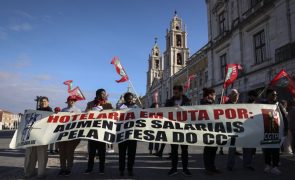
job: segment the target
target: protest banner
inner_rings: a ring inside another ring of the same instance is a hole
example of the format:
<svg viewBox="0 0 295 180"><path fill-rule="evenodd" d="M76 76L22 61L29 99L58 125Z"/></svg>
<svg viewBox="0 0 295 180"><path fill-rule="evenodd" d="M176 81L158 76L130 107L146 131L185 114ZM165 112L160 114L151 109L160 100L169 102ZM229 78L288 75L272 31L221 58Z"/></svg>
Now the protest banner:
<svg viewBox="0 0 295 180"><path fill-rule="evenodd" d="M184 106L178 107L141 109L141 108L118 110L91 111L86 113L76 113L62 112L55 114L48 112L32 110L27 110L24 115L18 128L10 144L10 148L20 148L39 145L44 145L56 142L78 139L88 139L110 143L118 143L127 140L136 140L140 141L173 144L178 144L200 146L223 146L227 147L231 146L242 147L279 147L283 140L283 122L279 111L277 105L259 104L225 104L219 105Z"/></svg>

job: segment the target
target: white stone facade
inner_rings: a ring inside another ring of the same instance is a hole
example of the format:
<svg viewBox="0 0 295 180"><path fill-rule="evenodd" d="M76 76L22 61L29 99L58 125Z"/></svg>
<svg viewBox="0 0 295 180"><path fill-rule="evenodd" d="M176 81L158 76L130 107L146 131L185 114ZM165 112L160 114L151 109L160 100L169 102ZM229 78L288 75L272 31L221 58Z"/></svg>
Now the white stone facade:
<svg viewBox="0 0 295 180"><path fill-rule="evenodd" d="M285 69L290 75L295 76L295 44L294 40L295 36L295 0L290 0L207 0L208 25L209 33L208 31L209 42L211 47L208 53L208 60L209 86L214 87L218 95L221 93L223 81L222 72L224 69L224 64L236 63L241 64L244 70L241 72L239 77L230 88L236 88L245 93L250 90L262 88L269 83L272 78L282 69Z"/></svg>
<svg viewBox="0 0 295 180"><path fill-rule="evenodd" d="M188 60L189 54L189 50L187 47L187 34L185 30L185 27L181 19L175 14L170 23L170 26L166 33L166 48L162 56L160 53L160 49L156 42L152 50L148 60L149 64L149 69L147 73L147 89L144 102L145 102L145 107L150 107L153 102L153 98L156 92L158 98L158 102L160 106L164 105L166 100L172 96L172 88L174 84L173 81L173 76L184 68L185 68ZM155 66L157 61L160 61L159 66Z"/></svg>
<svg viewBox="0 0 295 180"><path fill-rule="evenodd" d="M225 91L225 96L231 88L237 88L241 93L241 101L246 101L248 91L253 90L262 90L273 78L281 69L285 69L291 76L295 77L295 0L206 0L208 20L208 43L190 57L186 46L187 36L185 31L179 31L172 29L183 23L174 17L170 25L170 30L167 30L166 39L166 48L162 60L163 64L160 77L153 77L150 69L148 75L152 81L148 81L147 86L147 92L145 98L145 106L148 107L152 102L152 97L154 92L158 91L159 104L163 106L166 100L172 96L172 88L174 84L183 85L190 74L197 74L197 78L193 81L190 93L193 104L197 104L202 96L202 87L214 87L219 98L222 90L225 72L225 66L230 63L241 64L243 69L236 81ZM185 63L181 66L175 65L175 52L181 52ZM183 47L177 47L176 33L180 34L183 42ZM281 93L284 95L289 93Z"/></svg>

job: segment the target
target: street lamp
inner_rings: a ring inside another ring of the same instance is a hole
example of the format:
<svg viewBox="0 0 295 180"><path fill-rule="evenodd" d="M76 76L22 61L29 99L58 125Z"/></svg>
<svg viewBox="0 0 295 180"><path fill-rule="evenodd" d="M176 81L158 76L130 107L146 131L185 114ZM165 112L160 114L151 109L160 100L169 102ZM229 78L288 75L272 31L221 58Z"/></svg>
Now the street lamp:
<svg viewBox="0 0 295 180"><path fill-rule="evenodd" d="M36 96L36 100L35 98L36 104L36 109L40 108L39 107L39 102L42 96Z"/></svg>

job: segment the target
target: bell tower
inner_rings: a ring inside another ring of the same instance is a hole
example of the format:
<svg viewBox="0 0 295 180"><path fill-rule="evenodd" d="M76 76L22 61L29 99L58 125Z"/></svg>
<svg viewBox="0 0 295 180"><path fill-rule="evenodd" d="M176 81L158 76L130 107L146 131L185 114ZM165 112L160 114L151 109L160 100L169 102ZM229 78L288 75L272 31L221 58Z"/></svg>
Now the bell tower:
<svg viewBox="0 0 295 180"><path fill-rule="evenodd" d="M162 78L162 70L163 72L162 63L162 56L161 56L159 47L157 43L157 38L155 38L155 43L153 47L149 56L149 61L148 59L149 66L147 74L147 91L145 92L148 92L150 87L151 87L154 79L157 78L159 79Z"/></svg>
<svg viewBox="0 0 295 180"><path fill-rule="evenodd" d="M185 29L185 25L183 24L181 19L178 16L176 11L175 10L174 16L171 21L170 23L170 27L171 28L167 29L166 36L166 49L164 53L164 73L165 79L169 78L170 77L181 69L186 66L186 62L189 56L189 50L187 47L187 34Z"/></svg>

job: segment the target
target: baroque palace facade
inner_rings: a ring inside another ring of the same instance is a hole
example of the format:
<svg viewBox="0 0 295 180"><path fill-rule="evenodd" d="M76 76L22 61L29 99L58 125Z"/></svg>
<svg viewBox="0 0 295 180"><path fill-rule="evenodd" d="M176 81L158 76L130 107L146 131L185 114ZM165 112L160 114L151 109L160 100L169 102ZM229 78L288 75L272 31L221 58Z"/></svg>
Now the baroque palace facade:
<svg viewBox="0 0 295 180"><path fill-rule="evenodd" d="M175 14L170 23L170 27L166 34L166 49L163 55L162 55L156 41L149 57L149 68L147 74L147 85L145 99L145 106L149 107L153 101L153 98L157 95L160 106L164 105L166 100L172 96L172 89L173 85L183 85L190 75L196 74L196 78L191 81L191 86L186 94L191 98L193 104L197 104L202 97L202 91L203 87L213 87L216 91L217 97L220 98L225 72L226 64L234 63L242 65L243 71L239 73L239 78L227 89L236 88L241 92L241 98L243 102L247 99L246 95L249 90L262 90L281 69L285 69L291 76L295 77L295 0L206 0L208 23L208 43L191 56L189 56L187 44L187 35L181 19Z"/></svg>

